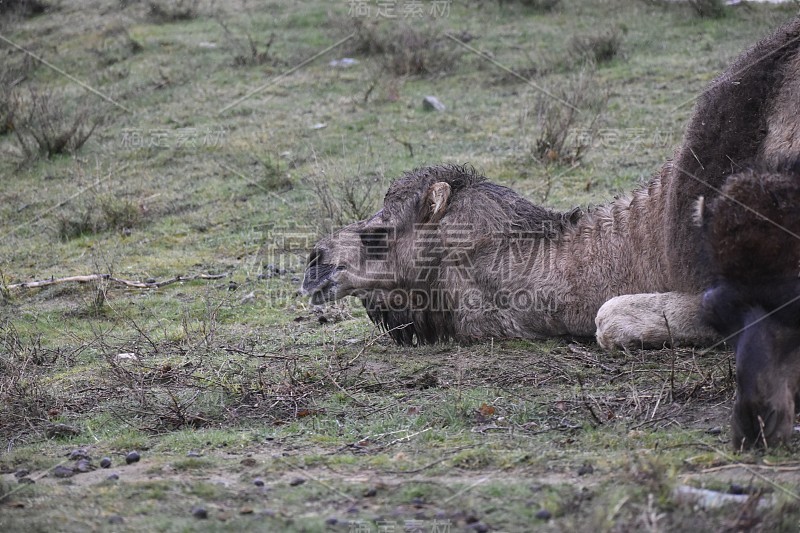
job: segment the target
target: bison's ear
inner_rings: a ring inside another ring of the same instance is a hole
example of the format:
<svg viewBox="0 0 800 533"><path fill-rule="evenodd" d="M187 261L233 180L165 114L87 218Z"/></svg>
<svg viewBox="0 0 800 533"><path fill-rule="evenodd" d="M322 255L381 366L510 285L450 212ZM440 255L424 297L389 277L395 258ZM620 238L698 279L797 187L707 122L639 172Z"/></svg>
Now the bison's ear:
<svg viewBox="0 0 800 533"><path fill-rule="evenodd" d="M437 223L445 215L447 202L451 192L451 188L449 184L445 182L438 182L429 187L424 200L422 219L422 223Z"/></svg>

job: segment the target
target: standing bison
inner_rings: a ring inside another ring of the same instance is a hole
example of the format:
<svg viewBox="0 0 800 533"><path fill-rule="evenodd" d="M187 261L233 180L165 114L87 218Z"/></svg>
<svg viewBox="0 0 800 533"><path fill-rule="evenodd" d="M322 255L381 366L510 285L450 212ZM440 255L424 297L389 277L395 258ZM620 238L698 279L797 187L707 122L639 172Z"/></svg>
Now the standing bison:
<svg viewBox="0 0 800 533"><path fill-rule="evenodd" d="M715 280L704 296L703 309L707 321L732 344L736 357L737 396L734 407L732 431L734 446L768 446L787 441L792 433L800 384L800 164L779 165L776 169L749 169L728 179L719 196L705 206L701 215L708 242L708 261Z"/></svg>

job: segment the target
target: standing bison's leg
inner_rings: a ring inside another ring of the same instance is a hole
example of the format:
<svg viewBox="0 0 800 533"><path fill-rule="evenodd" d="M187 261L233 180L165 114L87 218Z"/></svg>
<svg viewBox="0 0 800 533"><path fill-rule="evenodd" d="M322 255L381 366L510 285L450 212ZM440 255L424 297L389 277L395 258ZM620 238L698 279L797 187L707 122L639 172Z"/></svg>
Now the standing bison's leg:
<svg viewBox="0 0 800 533"><path fill-rule="evenodd" d="M662 347L667 344L686 345L709 345L719 340L720 336L703 322L700 315L702 295L672 292L666 293L648 293L624 295L613 298L602 305L596 316L596 338L598 343L607 350L630 347Z"/></svg>

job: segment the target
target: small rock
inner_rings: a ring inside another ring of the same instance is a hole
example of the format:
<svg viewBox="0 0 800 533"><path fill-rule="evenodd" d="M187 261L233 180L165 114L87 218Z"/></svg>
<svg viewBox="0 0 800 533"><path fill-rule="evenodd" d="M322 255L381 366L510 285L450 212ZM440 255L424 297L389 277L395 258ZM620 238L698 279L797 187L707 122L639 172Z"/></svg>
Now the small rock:
<svg viewBox="0 0 800 533"><path fill-rule="evenodd" d="M420 508L425 505L425 501L424 499L419 497L414 497L411 502L415 507Z"/></svg>
<svg viewBox="0 0 800 533"><path fill-rule="evenodd" d="M253 458L251 456L240 461L240 464L247 467L253 467L257 465L257 461Z"/></svg>
<svg viewBox="0 0 800 533"><path fill-rule="evenodd" d="M549 510L545 509L542 509L536 513L535 517L540 520L550 520L552 516L552 514Z"/></svg>
<svg viewBox="0 0 800 533"><path fill-rule="evenodd" d="M124 520L122 516L118 515L113 515L108 518L108 523L111 524L120 524L124 523Z"/></svg>
<svg viewBox="0 0 800 533"><path fill-rule="evenodd" d="M121 353L117 354L116 358L118 359L125 360L136 360L137 356L133 353L127 352L123 353Z"/></svg>
<svg viewBox="0 0 800 533"><path fill-rule="evenodd" d="M250 507L242 507L239 511L240 514L244 515L253 514L254 512L254 510Z"/></svg>
<svg viewBox="0 0 800 533"><path fill-rule="evenodd" d="M303 484L307 481L303 478L295 478L290 481L290 486L298 486Z"/></svg>
<svg viewBox="0 0 800 533"><path fill-rule="evenodd" d="M427 111L435 111L442 112L446 110L446 106L437 98L434 96L426 96L423 100L423 109Z"/></svg>
<svg viewBox="0 0 800 533"><path fill-rule="evenodd" d="M476 522L470 526L471 529L479 533L488 533L489 529L489 527L485 524L481 522Z"/></svg>
<svg viewBox="0 0 800 533"><path fill-rule="evenodd" d="M357 514L361 511L360 510L356 505L349 507L346 511L347 514Z"/></svg>
<svg viewBox="0 0 800 533"><path fill-rule="evenodd" d="M208 517L208 511L203 507L197 506L199 507L193 507L191 511L192 516L193 516L198 519L207 519Z"/></svg>
<svg viewBox="0 0 800 533"><path fill-rule="evenodd" d="M339 520L335 517L329 517L331 518L327 518L325 522L326 524L327 525L334 526L338 524Z"/></svg>
<svg viewBox="0 0 800 533"><path fill-rule="evenodd" d="M583 465L578 469L577 474L580 476L582 476L594 473L594 469L592 465L587 463Z"/></svg>
<svg viewBox="0 0 800 533"><path fill-rule="evenodd" d="M707 430L708 435L709 434L714 435L718 435L722 433L722 428L720 427L713 427Z"/></svg>
<svg viewBox="0 0 800 533"><path fill-rule="evenodd" d="M371 488L366 489L363 494L364 497L375 497L377 494L377 489L373 487L369 487Z"/></svg>
<svg viewBox="0 0 800 533"><path fill-rule="evenodd" d="M31 484L35 483L35 480L29 477L21 477L18 479L18 483L21 484Z"/></svg>
<svg viewBox="0 0 800 533"><path fill-rule="evenodd" d="M230 291L235 291L239 288L239 284L232 280L228 283L227 289Z"/></svg>
<svg viewBox="0 0 800 533"><path fill-rule="evenodd" d="M321 324L325 324L329 322L329 319L324 315L320 315L318 318L318 322Z"/></svg>
<svg viewBox="0 0 800 533"><path fill-rule="evenodd" d="M202 457L202 453L201 455L199 452L192 450L187 453L187 457L192 457L196 458L198 457Z"/></svg>
<svg viewBox="0 0 800 533"><path fill-rule="evenodd" d="M95 468L88 459L80 459L75 465L73 469L75 473L87 473L94 470Z"/></svg>
<svg viewBox="0 0 800 533"><path fill-rule="evenodd" d="M73 477L74 473L73 469L62 465L57 465L59 466L54 467L51 472L54 477L61 478L66 478Z"/></svg>
<svg viewBox="0 0 800 533"><path fill-rule="evenodd" d="M266 484L265 483L262 478L255 478L253 482L255 486L262 487Z"/></svg>
<svg viewBox="0 0 800 533"><path fill-rule="evenodd" d="M344 58L331 60L329 63L329 66L337 68L344 68L352 66L358 64L358 60L352 58L346 57Z"/></svg>
<svg viewBox="0 0 800 533"><path fill-rule="evenodd" d="M14 477L19 478L23 478L29 475L30 474L29 470L25 469L20 469L14 472Z"/></svg>
<svg viewBox="0 0 800 533"><path fill-rule="evenodd" d="M126 459L126 464L130 464L138 462L140 459L140 454L136 451L130 451L126 456L125 461Z"/></svg>
<svg viewBox="0 0 800 533"><path fill-rule="evenodd" d="M108 468L111 466L112 462L110 458L108 457L103 457L100 462L101 469L102 468Z"/></svg>
<svg viewBox="0 0 800 533"><path fill-rule="evenodd" d="M111 481L115 481L119 479L119 475L117 473L113 473L109 475L108 475L106 479Z"/></svg>
<svg viewBox="0 0 800 533"><path fill-rule="evenodd" d="M316 130L323 129L327 127L327 124L325 123L316 123L311 126L311 129Z"/></svg>

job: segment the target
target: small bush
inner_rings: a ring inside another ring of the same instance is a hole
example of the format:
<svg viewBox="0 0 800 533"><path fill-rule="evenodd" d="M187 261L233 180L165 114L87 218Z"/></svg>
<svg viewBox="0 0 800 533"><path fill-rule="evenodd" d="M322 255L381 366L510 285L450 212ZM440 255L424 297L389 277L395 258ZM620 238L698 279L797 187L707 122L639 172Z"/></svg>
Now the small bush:
<svg viewBox="0 0 800 533"><path fill-rule="evenodd" d="M598 90L593 81L593 74L589 71L583 71L564 86L551 92L556 98L544 94L539 97L536 106L536 114L539 133L533 147L533 157L544 164L561 163L571 164L579 161L591 145L592 133L596 127L596 123L607 102L607 95ZM586 135L575 135L575 129L580 126Z"/></svg>
<svg viewBox="0 0 800 533"><path fill-rule="evenodd" d="M383 175L376 173L349 175L338 173L330 176L324 169L319 169L305 180L314 196L310 206L308 220L315 224L319 233L323 235L332 233L335 229L354 222L365 219L372 215L378 208L385 192L386 181Z"/></svg>
<svg viewBox="0 0 800 533"><path fill-rule="evenodd" d="M115 26L104 31L98 44L92 51L97 55L101 66L109 66L127 59L130 57L139 53L143 50L143 46L131 36L127 29L121 26Z"/></svg>
<svg viewBox="0 0 800 533"><path fill-rule="evenodd" d="M150 0L148 3L148 17L151 21L162 24L190 20L198 17L198 0Z"/></svg>
<svg viewBox="0 0 800 533"><path fill-rule="evenodd" d="M86 200L81 204L70 208L67 212L60 215L56 218L56 231L60 240L65 241L85 235L90 235L112 230L127 233L132 229L140 225L143 220L142 210L138 204L128 199L119 198L112 195L97 195Z"/></svg>
<svg viewBox="0 0 800 533"><path fill-rule="evenodd" d="M725 16L726 12L726 6L724 0L689 0L689 4L694 14L701 18L721 18Z"/></svg>
<svg viewBox="0 0 800 533"><path fill-rule="evenodd" d="M230 48L232 49L234 54L233 61L234 66L240 67L266 65L282 65L286 63L281 60L270 51L275 40L275 33L271 34L262 49L252 36L251 32L243 30L239 32L245 36L243 38L231 31L223 21L217 19L217 21L223 29Z"/></svg>
<svg viewBox="0 0 800 533"><path fill-rule="evenodd" d="M411 75L429 75L446 72L452 68L462 53L457 44L432 27L416 28L406 24L391 25L384 23L359 19L354 19L355 28L350 29L356 33L348 52L356 55L379 56L386 71L398 76Z"/></svg>
<svg viewBox="0 0 800 533"><path fill-rule="evenodd" d="M55 95L52 91L30 88L25 96L16 91L12 96L10 106L11 126L15 134L20 148L28 160L40 155L50 157L54 155L76 153L94 133L99 121L91 116L88 106L80 106L72 111L66 110L66 99Z"/></svg>
<svg viewBox="0 0 800 533"><path fill-rule="evenodd" d="M588 60L600 64L608 62L615 58L619 52L621 44L621 36L619 30L612 30L597 34L573 37L570 42L570 48L571 54L580 60Z"/></svg>
<svg viewBox="0 0 800 533"><path fill-rule="evenodd" d="M0 14L5 15L14 15L26 17L34 16L42 14L50 8L50 5L40 0L0 0Z"/></svg>
<svg viewBox="0 0 800 533"><path fill-rule="evenodd" d="M4 135L13 131L13 115L15 99L15 94L19 87L29 76L36 64L28 55L23 55L20 59L18 54L7 53L0 64L0 135Z"/></svg>
<svg viewBox="0 0 800 533"><path fill-rule="evenodd" d="M505 0L506 2L515 1L524 6L534 11L539 12L548 12L552 10L560 4L560 0Z"/></svg>

